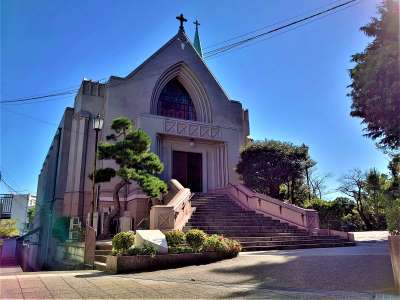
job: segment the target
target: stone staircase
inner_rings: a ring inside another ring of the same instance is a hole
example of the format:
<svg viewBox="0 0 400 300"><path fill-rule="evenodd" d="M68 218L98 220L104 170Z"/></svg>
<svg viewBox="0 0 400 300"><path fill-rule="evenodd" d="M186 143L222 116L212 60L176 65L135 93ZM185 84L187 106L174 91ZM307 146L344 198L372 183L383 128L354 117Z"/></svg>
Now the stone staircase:
<svg viewBox="0 0 400 300"><path fill-rule="evenodd" d="M95 256L94 267L99 270L104 271L106 270L106 261L107 255L111 255L112 251L112 246L111 241L98 241L96 244Z"/></svg>
<svg viewBox="0 0 400 300"><path fill-rule="evenodd" d="M252 211L246 210L239 205L225 194L196 194L192 199L192 206L197 208L183 230L185 231L194 228L200 229L209 234L221 234L227 237L239 240L244 251L284 250L287 249L312 248L334 247L345 246L352 246L356 244L340 238L336 236L310 236L307 231L299 228Z"/></svg>

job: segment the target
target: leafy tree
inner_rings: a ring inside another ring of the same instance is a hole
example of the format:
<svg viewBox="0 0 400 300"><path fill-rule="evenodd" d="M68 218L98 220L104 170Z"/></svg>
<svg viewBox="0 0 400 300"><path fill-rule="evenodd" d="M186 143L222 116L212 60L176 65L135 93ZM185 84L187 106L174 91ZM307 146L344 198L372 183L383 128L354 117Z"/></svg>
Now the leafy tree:
<svg viewBox="0 0 400 300"><path fill-rule="evenodd" d="M363 172L356 168L341 178L341 184L337 190L341 192L354 200L356 204L356 209L367 230L386 229L386 223L384 215L385 205L388 189L390 185L390 181L386 174L381 174L374 169L372 169L367 172Z"/></svg>
<svg viewBox="0 0 400 300"><path fill-rule="evenodd" d="M113 195L114 208L105 222L104 234L108 234L109 226L112 218L119 217L120 213L119 191L133 181L137 182L144 192L151 197L157 197L162 193L167 192L167 185L158 176L163 170L163 165L158 156L150 151L151 139L143 130L134 128L132 123L127 117L121 117L113 120L111 129L115 132L106 138L111 140L115 143L101 143L98 148L99 159L104 160L114 160L118 168L104 168L96 171L95 182L106 182L111 180L112 178L117 177L118 181L114 188Z"/></svg>
<svg viewBox="0 0 400 300"><path fill-rule="evenodd" d="M388 167L391 173L391 179L390 184L388 188L386 201L385 206L385 214L389 232L393 235L400 235L400 155L395 155L390 162Z"/></svg>
<svg viewBox="0 0 400 300"><path fill-rule="evenodd" d="M10 219L4 219L0 220L0 238L4 238L17 236L19 235L19 231L16 225L16 220Z"/></svg>
<svg viewBox="0 0 400 300"><path fill-rule="evenodd" d="M326 181L330 176L331 178L331 174L327 174L323 175L317 174L316 173L312 171L310 174L309 183L310 184L311 198L317 198L322 199L327 187L326 185Z"/></svg>
<svg viewBox="0 0 400 300"><path fill-rule="evenodd" d="M28 223L31 224L33 223L34 217L36 213L36 207L32 207L28 209L27 213L28 219Z"/></svg>
<svg viewBox="0 0 400 300"><path fill-rule="evenodd" d="M326 228L340 230L350 230L361 229L362 224L358 220L358 213L354 210L355 206L354 202L348 198L344 197L339 197L332 201L328 201L320 199L313 199L310 201L306 201L304 205L305 208L309 208L317 210L319 214L320 224L321 228Z"/></svg>
<svg viewBox="0 0 400 300"><path fill-rule="evenodd" d="M352 81L349 95L352 99L351 116L361 118L366 127L366 136L378 141L378 145L384 149L391 150L400 149L400 57L399 44L400 40L399 27L399 4L397 0L386 0L383 5L378 8L379 14L379 18L372 18L372 21L361 29L366 35L373 38L373 41L367 46L365 50L352 56L352 61L357 64L350 70L350 74Z"/></svg>
<svg viewBox="0 0 400 300"><path fill-rule="evenodd" d="M341 178L341 184L337 190L341 192L355 201L356 205L356 209L360 216L360 217L365 225L367 230L372 230L373 227L369 219L366 207L364 193L365 177L362 171L358 169L354 169L345 175Z"/></svg>
<svg viewBox="0 0 400 300"><path fill-rule="evenodd" d="M305 179L307 176L307 170L312 167L316 163L309 158L308 147L304 145L297 146L290 143L271 140L259 141L247 146L241 151L240 160L237 166L237 171L241 176L245 184L250 188L258 192L266 194L276 198L281 199L285 197L293 202L300 200L303 201L308 192L305 189Z"/></svg>

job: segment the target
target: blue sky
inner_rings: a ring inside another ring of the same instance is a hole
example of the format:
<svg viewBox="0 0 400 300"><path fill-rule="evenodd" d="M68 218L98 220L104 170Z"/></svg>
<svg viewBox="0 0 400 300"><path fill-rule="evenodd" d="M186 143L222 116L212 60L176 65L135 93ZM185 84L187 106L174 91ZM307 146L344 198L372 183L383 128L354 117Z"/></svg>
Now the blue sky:
<svg viewBox="0 0 400 300"><path fill-rule="evenodd" d="M344 2L331 0L224 1L65 1L61 0L39 1L6 0L1 2L1 100L37 95L78 86L84 77L96 80L112 75L125 76L166 42L177 32L178 26L175 16L182 12L191 21L186 24L186 33L193 39L194 26L191 22L197 17L201 21L200 34L203 48L239 35L298 15L305 16L315 9ZM299 28L233 52L208 60L207 64L232 99L240 100L250 112L251 136L256 139L277 139L310 146L312 158L318 162L318 174L331 174L328 191L334 191L339 177L352 168L368 169L374 167L384 173L389 159L379 151L371 140L363 137L360 120L349 117L350 100L346 95L350 81L347 70L351 67L350 58L352 54L363 50L369 41L359 30L376 12L377 0L360 0L356 5ZM73 95L33 104L1 105L1 152L0 171L11 186L20 191L36 192L37 178L64 108L73 104ZM7 192L7 188L1 183L0 192Z"/></svg>

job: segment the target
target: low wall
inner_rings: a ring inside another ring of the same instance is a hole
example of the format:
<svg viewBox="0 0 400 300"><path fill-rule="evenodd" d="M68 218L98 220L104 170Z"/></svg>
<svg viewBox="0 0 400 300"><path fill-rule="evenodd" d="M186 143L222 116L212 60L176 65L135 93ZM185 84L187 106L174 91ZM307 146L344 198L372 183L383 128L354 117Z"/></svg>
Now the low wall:
<svg viewBox="0 0 400 300"><path fill-rule="evenodd" d="M170 183L171 187L171 192L173 196L167 199L167 205L155 205L151 207L150 214L150 229L158 229L162 231L177 230L182 230L185 225L191 216L193 211L191 205L191 194L190 189L184 187L177 181L173 179Z"/></svg>
<svg viewBox="0 0 400 300"><path fill-rule="evenodd" d="M106 265L106 271L110 273L122 273L145 270L156 270L176 267L181 266L204 264L232 257L216 252L206 252L204 253L189 253L173 254L155 255L154 257L142 255L132 256L107 256Z"/></svg>
<svg viewBox="0 0 400 300"><path fill-rule="evenodd" d="M225 190L228 194L242 206L247 209L252 210L273 218L296 226L303 229L306 229L311 232L318 231L319 227L319 220L318 211L311 209L305 209L259 193L254 192L242 184L232 185L234 184L229 184Z"/></svg>
<svg viewBox="0 0 400 300"><path fill-rule="evenodd" d="M1 248L0 258L4 258L15 257L16 255L16 251L17 239L15 238L7 238L9 239L4 239L2 243L3 243L2 247Z"/></svg>
<svg viewBox="0 0 400 300"><path fill-rule="evenodd" d="M57 244L56 249L56 255L54 259L56 265L67 265L71 266L76 265L83 265L84 263L85 251L85 244L82 242L71 242L65 241L67 242Z"/></svg>

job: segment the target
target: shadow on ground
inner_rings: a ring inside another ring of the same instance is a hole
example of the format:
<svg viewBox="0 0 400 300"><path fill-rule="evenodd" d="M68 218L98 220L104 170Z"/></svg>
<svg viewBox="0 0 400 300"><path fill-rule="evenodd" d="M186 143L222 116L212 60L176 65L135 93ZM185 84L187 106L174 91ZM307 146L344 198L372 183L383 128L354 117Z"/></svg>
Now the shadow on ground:
<svg viewBox="0 0 400 300"><path fill-rule="evenodd" d="M330 255L317 255L291 256L289 251L285 251L285 256L265 255L263 259L257 264L245 265L231 265L230 267L216 268L210 271L215 273L244 279L237 284L253 284L254 288L244 292L242 291L238 294L234 292L228 297L245 297L254 295L255 290L270 289L276 289L302 291L338 291L357 292L380 293L394 293L394 284L390 258L388 255Z"/></svg>

